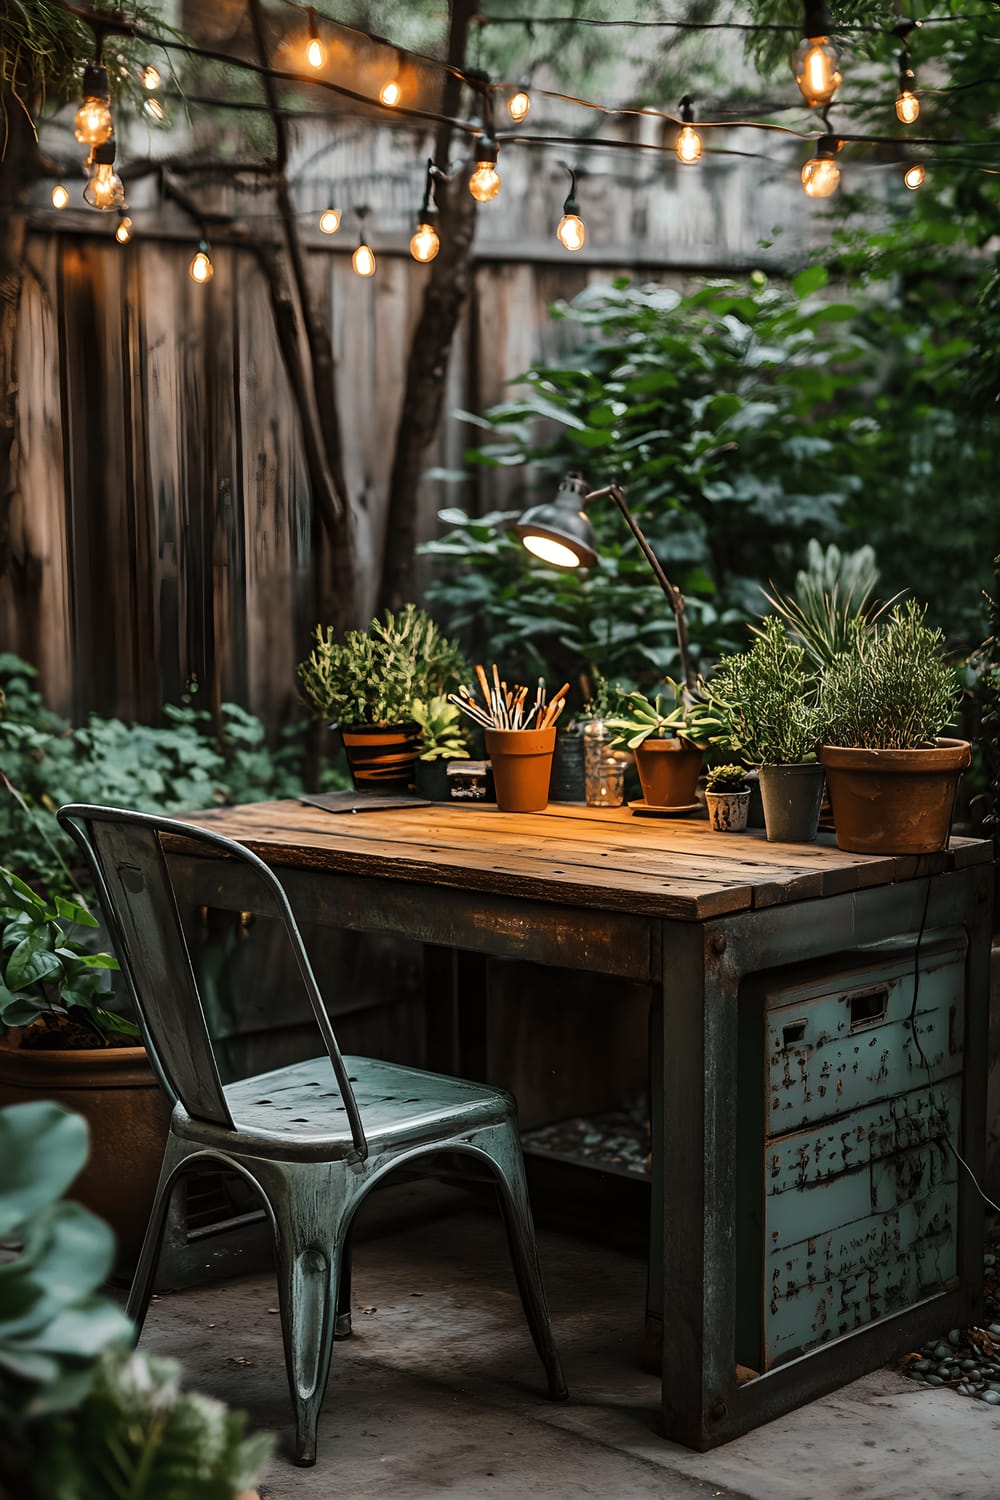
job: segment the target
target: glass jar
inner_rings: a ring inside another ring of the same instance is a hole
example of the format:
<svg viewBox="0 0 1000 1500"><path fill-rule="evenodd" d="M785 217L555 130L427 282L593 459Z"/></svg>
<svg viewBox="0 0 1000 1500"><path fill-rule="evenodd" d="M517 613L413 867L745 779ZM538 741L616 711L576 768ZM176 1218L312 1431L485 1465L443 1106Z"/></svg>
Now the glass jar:
<svg viewBox="0 0 1000 1500"><path fill-rule="evenodd" d="M583 725L582 734L584 746L584 785L586 805L594 807L617 807L623 804L624 776L627 757L611 748L612 735L603 719L593 719Z"/></svg>

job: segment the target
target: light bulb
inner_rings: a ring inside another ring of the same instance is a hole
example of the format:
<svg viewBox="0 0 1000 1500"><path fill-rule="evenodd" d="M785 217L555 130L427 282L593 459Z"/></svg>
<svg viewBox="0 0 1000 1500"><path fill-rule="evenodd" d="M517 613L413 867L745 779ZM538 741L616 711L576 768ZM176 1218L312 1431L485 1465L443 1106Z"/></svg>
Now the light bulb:
<svg viewBox="0 0 1000 1500"><path fill-rule="evenodd" d="M508 109L511 119L516 123L521 123L528 115L531 105L531 97L525 88L521 86L511 97L508 102Z"/></svg>
<svg viewBox="0 0 1000 1500"><path fill-rule="evenodd" d="M101 210L110 210L118 207L124 203L125 194L123 183L115 171L113 162L98 162L83 192L84 199L91 207Z"/></svg>
<svg viewBox="0 0 1000 1500"><path fill-rule="evenodd" d="M306 58L310 66L316 69L320 69L325 65L327 58L327 49L318 36L312 36L309 41L306 50Z"/></svg>
<svg viewBox="0 0 1000 1500"><path fill-rule="evenodd" d="M69 201L70 196L68 191L63 184L58 184L53 187L51 194L51 199L53 207L58 210L65 208Z"/></svg>
<svg viewBox="0 0 1000 1500"><path fill-rule="evenodd" d="M476 167L469 180L469 189L475 199L481 203L492 201L500 191L501 181L495 162L487 160L477 162Z"/></svg>
<svg viewBox="0 0 1000 1500"><path fill-rule="evenodd" d="M389 107L394 107L399 104L402 96L402 90L397 80L393 79L385 83L380 90L379 99L382 104Z"/></svg>
<svg viewBox="0 0 1000 1500"><path fill-rule="evenodd" d="M926 169L922 163L913 163L907 167L903 179L905 186L911 190L915 190L922 186L926 179Z"/></svg>
<svg viewBox="0 0 1000 1500"><path fill-rule="evenodd" d="M112 136L113 124L107 98L92 96L86 98L77 110L74 122L74 132L76 140L81 143L93 146L103 144Z"/></svg>
<svg viewBox="0 0 1000 1500"><path fill-rule="evenodd" d="M421 222L409 243L410 253L415 260L421 263L428 263L436 257L440 249L440 237L432 224Z"/></svg>
<svg viewBox="0 0 1000 1500"><path fill-rule="evenodd" d="M133 219L123 214L115 231L115 238L121 244L126 244L131 240Z"/></svg>
<svg viewBox="0 0 1000 1500"><path fill-rule="evenodd" d="M895 102L895 108L898 119L905 124L913 124L917 119L920 112L920 103L918 99L909 89L902 88Z"/></svg>
<svg viewBox="0 0 1000 1500"><path fill-rule="evenodd" d="M839 186L841 174L836 162L826 156L819 156L808 161L801 170L801 179L806 195L815 198L825 198L831 196Z"/></svg>
<svg viewBox="0 0 1000 1500"><path fill-rule="evenodd" d="M529 535L521 537L525 549L540 559L553 565L570 569L580 567L581 558L567 546L550 537L538 535Z"/></svg>
<svg viewBox="0 0 1000 1500"><path fill-rule="evenodd" d="M189 266L189 277L198 284L204 284L211 280L214 274L214 268L207 245L203 240Z"/></svg>
<svg viewBox="0 0 1000 1500"><path fill-rule="evenodd" d="M337 232L341 223L341 212L335 208L329 208L321 214L319 221L319 228L324 234L331 235Z"/></svg>
<svg viewBox="0 0 1000 1500"><path fill-rule="evenodd" d="M145 114L154 124L161 125L165 123L167 118L165 109L159 100L154 97L148 97L143 104L143 110Z"/></svg>
<svg viewBox="0 0 1000 1500"><path fill-rule="evenodd" d="M557 228L557 237L567 251L577 251L583 247L586 237L586 229L582 220L577 214L564 214L561 219Z"/></svg>
<svg viewBox="0 0 1000 1500"><path fill-rule="evenodd" d="M352 258L353 269L360 277L371 277L376 271L376 260L372 249L366 242L362 242L355 251Z"/></svg>
<svg viewBox="0 0 1000 1500"><path fill-rule="evenodd" d="M792 67L796 82L807 103L812 107L821 107L831 102L842 81L837 53L826 36L803 37L793 57Z"/></svg>
<svg viewBox="0 0 1000 1500"><path fill-rule="evenodd" d="M701 136L692 126L685 124L680 131L675 146L676 155L682 163L689 164L696 162L700 159L703 153L703 144Z"/></svg>
<svg viewBox="0 0 1000 1500"><path fill-rule="evenodd" d="M140 75L141 82L146 89L151 91L159 88L161 81L161 75L158 69L152 64L147 64L142 69Z"/></svg>

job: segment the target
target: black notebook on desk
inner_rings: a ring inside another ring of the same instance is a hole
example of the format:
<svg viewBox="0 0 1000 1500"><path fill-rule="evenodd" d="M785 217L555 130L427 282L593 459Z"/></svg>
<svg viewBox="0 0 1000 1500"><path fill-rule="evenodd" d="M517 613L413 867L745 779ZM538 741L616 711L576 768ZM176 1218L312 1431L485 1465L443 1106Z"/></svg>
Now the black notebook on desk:
<svg viewBox="0 0 1000 1500"><path fill-rule="evenodd" d="M297 800L303 804L313 806L330 813L352 813L399 808L430 806L430 800L405 793L382 793L366 791L350 790L337 792L314 794L300 794Z"/></svg>

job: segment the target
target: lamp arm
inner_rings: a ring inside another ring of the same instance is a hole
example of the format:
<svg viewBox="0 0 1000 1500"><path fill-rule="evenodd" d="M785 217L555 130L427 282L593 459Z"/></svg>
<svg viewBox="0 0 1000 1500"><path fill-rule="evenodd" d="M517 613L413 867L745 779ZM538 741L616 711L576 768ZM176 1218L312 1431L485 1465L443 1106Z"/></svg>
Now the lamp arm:
<svg viewBox="0 0 1000 1500"><path fill-rule="evenodd" d="M586 496L587 501L609 495L615 502L647 561L675 616L678 647L682 676L687 689L694 689L696 681L690 658L684 595L670 581L647 539L627 506L622 489L615 483L604 489L596 491Z"/></svg>

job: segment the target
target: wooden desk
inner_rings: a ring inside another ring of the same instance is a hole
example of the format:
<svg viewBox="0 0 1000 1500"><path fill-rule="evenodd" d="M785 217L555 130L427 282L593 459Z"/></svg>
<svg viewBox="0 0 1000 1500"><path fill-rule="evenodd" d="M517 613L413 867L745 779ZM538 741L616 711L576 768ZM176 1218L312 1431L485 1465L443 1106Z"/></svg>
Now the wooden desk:
<svg viewBox="0 0 1000 1500"><path fill-rule="evenodd" d="M665 1435L703 1450L725 1441L969 1319L981 1281L983 1217L980 1199L940 1137L947 1133L979 1176L984 1156L989 932L993 870L987 843L958 839L938 856L883 858L841 853L826 836L809 846L770 845L759 835L719 835L699 821L638 818L628 812L562 805L529 816L445 805L337 816L290 801L221 809L191 820L243 842L279 869L300 918L350 929L388 932L459 950L652 982L663 996L651 1060L654 1159L649 1317L654 1328L663 1314L662 1385ZM180 857L185 896L197 904L239 909L247 900L242 873L223 861ZM861 1190L866 1218L836 1206Z"/></svg>

